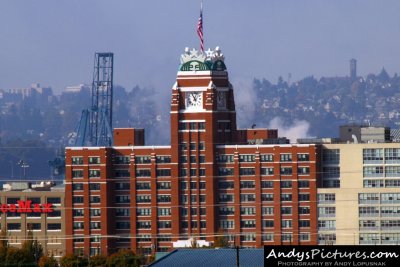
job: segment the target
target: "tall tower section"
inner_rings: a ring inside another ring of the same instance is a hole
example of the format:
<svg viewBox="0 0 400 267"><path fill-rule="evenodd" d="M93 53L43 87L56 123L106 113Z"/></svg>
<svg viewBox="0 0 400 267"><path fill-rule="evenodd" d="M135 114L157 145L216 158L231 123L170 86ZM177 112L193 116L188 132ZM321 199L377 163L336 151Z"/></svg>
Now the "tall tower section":
<svg viewBox="0 0 400 267"><path fill-rule="evenodd" d="M112 113L113 91L113 53L96 53L95 57L92 90L92 97L89 128L90 144L93 146L108 146L112 145Z"/></svg>
<svg viewBox="0 0 400 267"><path fill-rule="evenodd" d="M212 237L218 230L215 207L217 194L215 193L216 183L215 179L205 179L205 177L215 177L216 173L215 162L216 145L233 143L236 138L236 116L233 89L229 79L224 56L218 46L215 50L208 50L203 53L194 49L190 50L187 47L182 55L176 81L172 89L171 114L171 150L172 162L178 162L178 166L172 174L173 177L180 177L172 185L176 190L180 190L180 183L194 184L205 181L205 185L207 193L205 203L192 206L189 201L187 208L189 213L194 212L200 213L205 208L207 218L214 218L207 221L206 231L200 227L193 230L189 224L188 234L205 235L209 241L213 241ZM173 212L172 217L178 221L180 214ZM172 205L180 206L185 205L177 200ZM189 194L197 195L201 193L192 190ZM173 227L179 223L172 223ZM179 230L173 228L173 232Z"/></svg>
<svg viewBox="0 0 400 267"><path fill-rule="evenodd" d="M357 78L357 60L353 58L354 59L350 59L350 78L353 80Z"/></svg>

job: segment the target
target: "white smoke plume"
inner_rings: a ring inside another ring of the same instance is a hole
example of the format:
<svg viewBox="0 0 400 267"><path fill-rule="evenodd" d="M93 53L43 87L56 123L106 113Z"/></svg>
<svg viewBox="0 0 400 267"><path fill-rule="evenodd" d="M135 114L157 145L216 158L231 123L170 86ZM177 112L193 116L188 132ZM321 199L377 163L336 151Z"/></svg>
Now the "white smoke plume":
<svg viewBox="0 0 400 267"><path fill-rule="evenodd" d="M255 93L252 85L252 81L248 80L238 80L233 82L235 103L237 114L237 120L239 128L249 128L254 122L256 107L256 93Z"/></svg>
<svg viewBox="0 0 400 267"><path fill-rule="evenodd" d="M296 143L298 138L305 138L309 137L309 133L308 133L310 126L309 122L308 122L304 120L295 120L293 124L288 126L284 124L281 118L277 117L276 117L270 121L269 126L270 129L278 129L278 133L280 137L286 137L291 140L289 141L292 143Z"/></svg>

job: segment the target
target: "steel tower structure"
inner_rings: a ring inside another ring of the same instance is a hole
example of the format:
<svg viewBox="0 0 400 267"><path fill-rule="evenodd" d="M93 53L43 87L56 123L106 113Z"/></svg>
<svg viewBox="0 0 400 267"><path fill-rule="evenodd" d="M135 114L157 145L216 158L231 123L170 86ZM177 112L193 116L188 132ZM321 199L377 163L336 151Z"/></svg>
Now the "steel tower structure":
<svg viewBox="0 0 400 267"><path fill-rule="evenodd" d="M84 109L82 111L81 117L72 140L74 146L111 146L113 141L112 124L112 113L113 91L113 53L108 52L106 53L95 53L93 79L91 91L91 104L90 108Z"/></svg>
<svg viewBox="0 0 400 267"><path fill-rule="evenodd" d="M91 94L91 104L89 130L89 141L92 146L110 146L112 143L112 113L113 91L113 53L107 52L109 53L96 53L95 57L93 79Z"/></svg>

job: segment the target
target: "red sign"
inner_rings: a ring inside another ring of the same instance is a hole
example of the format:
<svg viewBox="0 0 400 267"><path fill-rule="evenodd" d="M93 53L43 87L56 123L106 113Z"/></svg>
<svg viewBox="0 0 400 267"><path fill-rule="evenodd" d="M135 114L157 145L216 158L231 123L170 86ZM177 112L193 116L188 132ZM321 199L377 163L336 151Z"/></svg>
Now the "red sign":
<svg viewBox="0 0 400 267"><path fill-rule="evenodd" d="M32 201L30 200L25 201L21 200L17 200L18 205L14 204L1 204L0 211L3 213L11 212L24 213L33 213L31 212L40 213L49 213L53 212L53 203L35 204L32 205Z"/></svg>

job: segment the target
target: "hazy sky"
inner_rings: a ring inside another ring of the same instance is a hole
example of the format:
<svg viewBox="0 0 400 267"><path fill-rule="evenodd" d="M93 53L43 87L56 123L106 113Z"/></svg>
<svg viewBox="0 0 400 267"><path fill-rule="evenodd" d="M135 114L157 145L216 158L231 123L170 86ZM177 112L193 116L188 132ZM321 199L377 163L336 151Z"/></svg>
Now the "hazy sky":
<svg viewBox="0 0 400 267"><path fill-rule="evenodd" d="M175 78L180 56L186 46L199 47L196 31L200 0L142 0L0 0L0 89L26 87L35 82L51 86L58 91L69 85L91 82L94 52L114 51L115 63L115 83L130 89L135 85L150 86L169 92ZM206 47L220 46L226 57L226 63L233 82L264 77L273 81L281 74L286 80L288 73L292 73L292 80L300 79L308 75L323 76L342 76L348 74L349 59L355 57L358 61L359 74L377 73L384 65L390 74L400 71L400 0L394 0L232 0L204 0L204 31Z"/></svg>

